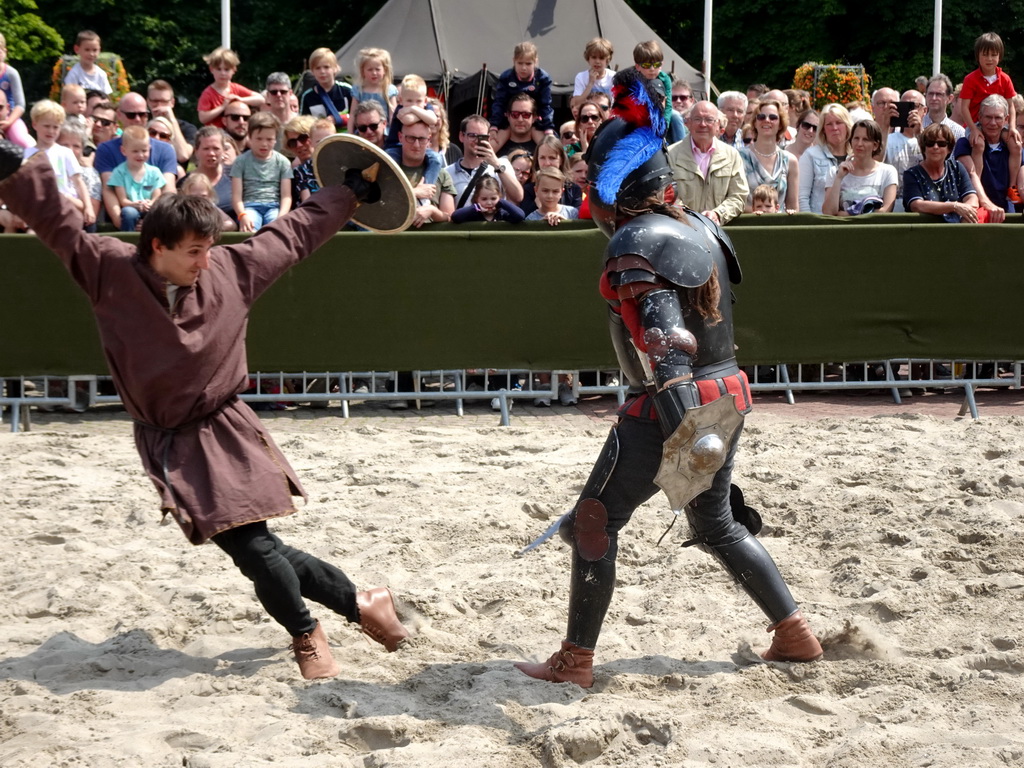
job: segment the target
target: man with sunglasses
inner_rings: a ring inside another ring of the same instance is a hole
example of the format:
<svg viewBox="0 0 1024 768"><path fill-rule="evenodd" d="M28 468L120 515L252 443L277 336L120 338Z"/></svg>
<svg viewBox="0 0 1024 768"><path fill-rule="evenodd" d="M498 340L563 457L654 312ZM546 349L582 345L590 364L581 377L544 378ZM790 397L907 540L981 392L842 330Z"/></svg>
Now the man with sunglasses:
<svg viewBox="0 0 1024 768"><path fill-rule="evenodd" d="M176 103L173 87L166 80L158 79L149 84L147 90L147 105L153 118L165 118L171 127L171 136L169 140L175 150L178 161L182 166L186 166L191 158L197 129L195 125L176 117L174 110Z"/></svg>
<svg viewBox="0 0 1024 768"><path fill-rule="evenodd" d="M251 107L239 100L226 103L222 115L224 129L234 144L239 156L249 148L248 131L248 123L252 114Z"/></svg>
<svg viewBox="0 0 1024 768"><path fill-rule="evenodd" d="M528 94L523 93L513 97L506 112L506 116L509 126L509 136L507 141L500 147L499 156L503 157L516 149L522 149L532 154L536 151L537 144L534 138L535 122L537 118L536 111L536 100Z"/></svg>
<svg viewBox="0 0 1024 768"><path fill-rule="evenodd" d="M365 100L358 104L352 118L352 132L359 137L371 142L379 147L384 148L386 135L386 117L383 113L383 108L378 102L371 100Z"/></svg>
<svg viewBox="0 0 1024 768"><path fill-rule="evenodd" d="M104 205L107 211L113 211L117 206L117 198L108 182L113 171L124 159L121 149L122 138L117 136L98 145L95 154L94 167L100 175ZM162 194L172 194L176 192L176 184L179 167L175 149L170 143L153 138L150 142L149 164L158 167L167 183ZM138 125L145 128L150 120L150 114L145 97L138 93L130 92L123 96L117 107L117 118L122 128L132 125ZM92 113L95 122L96 116L97 106Z"/></svg>
<svg viewBox="0 0 1024 768"><path fill-rule="evenodd" d="M286 125L299 114L291 108L290 98L292 94L291 82L287 73L279 71L269 74L266 80L264 96L265 100L263 109L270 112L277 118L281 125Z"/></svg>
<svg viewBox="0 0 1024 768"><path fill-rule="evenodd" d="M497 179L506 198L517 205L521 203L523 198L523 191L510 162L504 156L498 158L488 137L489 124L486 118L480 115L471 115L463 119L460 127L459 140L464 150L463 158L446 168L456 188L456 209L468 204L472 197L472 189L483 176L491 176ZM510 117L510 125L515 119Z"/></svg>

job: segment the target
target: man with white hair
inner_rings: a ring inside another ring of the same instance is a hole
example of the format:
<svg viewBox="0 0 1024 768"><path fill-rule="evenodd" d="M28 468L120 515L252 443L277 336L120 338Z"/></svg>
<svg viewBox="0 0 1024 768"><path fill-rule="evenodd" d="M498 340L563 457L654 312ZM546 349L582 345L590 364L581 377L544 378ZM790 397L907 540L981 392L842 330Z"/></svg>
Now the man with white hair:
<svg viewBox="0 0 1024 768"><path fill-rule="evenodd" d="M1006 99L999 94L991 94L981 102L979 109L980 134L973 146L968 136L958 139L954 147L953 157L961 163L968 172L977 191L981 208L988 211L989 221L996 223L1004 221L1007 208L1007 192L1009 187L1015 185L1017 173L1021 165L1021 141L1015 130L1007 130L1006 124L1009 114L1009 107Z"/></svg>
<svg viewBox="0 0 1024 768"><path fill-rule="evenodd" d="M693 107L686 121L690 136L668 147L669 163L676 181L678 199L691 209L700 212L720 224L725 224L743 211L749 190L740 153L717 137L720 113L711 101L700 101Z"/></svg>
<svg viewBox="0 0 1024 768"><path fill-rule="evenodd" d="M717 101L718 110L726 117L726 126L722 135L718 137L724 143L737 149L743 146L742 135L742 126L748 103L746 95L737 91L725 91L720 94ZM781 100L785 103L785 97Z"/></svg>

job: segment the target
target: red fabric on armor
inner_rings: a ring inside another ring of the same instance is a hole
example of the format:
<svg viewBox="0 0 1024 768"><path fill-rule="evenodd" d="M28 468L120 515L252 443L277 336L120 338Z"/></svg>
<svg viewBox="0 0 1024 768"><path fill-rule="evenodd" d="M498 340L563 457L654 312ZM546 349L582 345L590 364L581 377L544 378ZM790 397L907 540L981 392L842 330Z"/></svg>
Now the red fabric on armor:
<svg viewBox="0 0 1024 768"><path fill-rule="evenodd" d="M725 394L732 394L736 396L738 409L742 414L751 411L752 405L747 375L741 370L740 373L719 379L712 379L700 380L696 382L702 406L719 399Z"/></svg>

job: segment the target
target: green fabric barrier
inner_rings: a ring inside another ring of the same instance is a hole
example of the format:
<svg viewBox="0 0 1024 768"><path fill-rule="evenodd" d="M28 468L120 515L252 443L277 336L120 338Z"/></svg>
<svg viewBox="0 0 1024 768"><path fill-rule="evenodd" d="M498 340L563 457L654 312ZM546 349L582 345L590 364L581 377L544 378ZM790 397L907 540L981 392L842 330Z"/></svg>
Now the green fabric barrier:
<svg viewBox="0 0 1024 768"><path fill-rule="evenodd" d="M254 306L248 338L250 369L267 371L465 368L469 367L602 368L615 366L607 335L605 307L596 290L606 238L594 228L500 227L435 229L384 236L361 233L340 233L308 260L288 273ZM869 360L896 357L988 359L1024 359L1019 310L1024 274L1017 263L1024 226L837 224L831 225L729 227L744 270L744 283L734 287L738 355L743 364ZM2 235L0 241L4 280L0 282L0 369L1 375L102 373L106 372L88 303L53 255L32 236Z"/></svg>

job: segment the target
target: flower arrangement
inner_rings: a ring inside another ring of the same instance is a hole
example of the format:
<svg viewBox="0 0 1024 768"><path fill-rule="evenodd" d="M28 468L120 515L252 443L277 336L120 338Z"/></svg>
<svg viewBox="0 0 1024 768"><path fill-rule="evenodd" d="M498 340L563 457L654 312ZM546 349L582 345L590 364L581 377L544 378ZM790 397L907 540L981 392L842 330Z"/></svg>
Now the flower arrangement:
<svg viewBox="0 0 1024 768"><path fill-rule="evenodd" d="M811 95L812 106L817 110L829 103L847 104L853 101L870 102L870 78L861 65L843 65L837 64L823 65L816 62L807 62L795 70L792 88L808 91Z"/></svg>
<svg viewBox="0 0 1024 768"><path fill-rule="evenodd" d="M116 104L122 96L130 91L130 86L127 73L120 56L110 52L101 52L96 64L107 76L112 88L109 101ZM64 55L58 59L52 69L50 99L59 102L61 89L66 74L79 60L78 55Z"/></svg>

